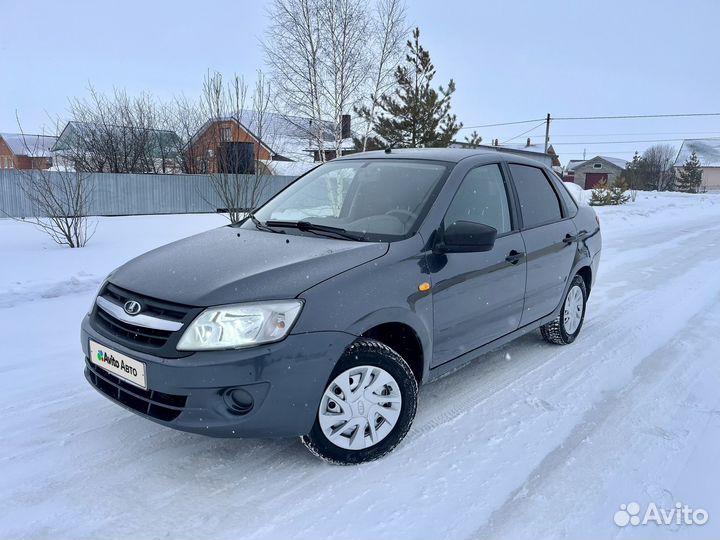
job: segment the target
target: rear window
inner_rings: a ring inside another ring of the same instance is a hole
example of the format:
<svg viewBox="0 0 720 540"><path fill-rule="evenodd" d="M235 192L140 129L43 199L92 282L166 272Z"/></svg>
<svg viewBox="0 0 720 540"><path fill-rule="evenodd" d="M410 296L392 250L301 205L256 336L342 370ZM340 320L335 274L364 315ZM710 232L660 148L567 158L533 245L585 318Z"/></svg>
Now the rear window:
<svg viewBox="0 0 720 540"><path fill-rule="evenodd" d="M530 166L511 164L509 166L519 198L524 228L530 228L562 219L561 205L555 190L541 169Z"/></svg>
<svg viewBox="0 0 720 540"><path fill-rule="evenodd" d="M555 185L555 189L560 195L560 197L565 205L566 215L565 217L577 215L577 203L572 195L565 182L556 174L549 178Z"/></svg>

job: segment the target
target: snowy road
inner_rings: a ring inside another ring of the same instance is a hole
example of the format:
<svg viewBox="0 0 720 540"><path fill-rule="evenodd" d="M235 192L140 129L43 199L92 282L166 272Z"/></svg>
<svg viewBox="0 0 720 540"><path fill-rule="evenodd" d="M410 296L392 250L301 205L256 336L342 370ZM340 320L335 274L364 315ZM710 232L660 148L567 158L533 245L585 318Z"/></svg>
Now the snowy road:
<svg viewBox="0 0 720 540"><path fill-rule="evenodd" d="M0 537L177 538L442 537L711 537L720 535L720 469L717 464L720 441L720 196L644 195L627 207L600 209L605 248L581 338L568 348L546 345L535 332L422 389L418 415L406 442L382 461L349 468L335 467L318 462L295 441L215 440L169 430L132 415L98 395L84 380L78 340L78 325L104 272L136 252L220 223L217 216L126 218L101 221L97 240L79 254L42 244L39 235L25 226L0 220L0 322L3 327L0 355ZM677 501L709 512L707 525L617 527L612 519L620 504L634 501L672 508ZM130 226L145 231L147 245L132 247Z"/></svg>

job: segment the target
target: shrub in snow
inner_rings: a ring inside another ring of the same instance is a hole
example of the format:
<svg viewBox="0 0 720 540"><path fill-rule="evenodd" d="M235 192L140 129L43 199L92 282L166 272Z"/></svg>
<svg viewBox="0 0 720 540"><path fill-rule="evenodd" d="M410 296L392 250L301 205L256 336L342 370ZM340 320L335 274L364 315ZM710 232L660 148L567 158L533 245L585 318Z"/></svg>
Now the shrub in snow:
<svg viewBox="0 0 720 540"><path fill-rule="evenodd" d="M87 217L94 186L90 181L89 174L68 169L52 171L44 170L34 170L22 171L23 181L20 185L21 190L33 207L33 215L14 219L33 224L58 244L74 248L84 247L94 233L94 226L90 226Z"/></svg>
<svg viewBox="0 0 720 540"><path fill-rule="evenodd" d="M630 199L630 196L626 194L626 189L627 187L623 181L619 179L612 186L608 186L606 182L603 182L597 185L592 191L589 203L592 206L619 205L627 203Z"/></svg>

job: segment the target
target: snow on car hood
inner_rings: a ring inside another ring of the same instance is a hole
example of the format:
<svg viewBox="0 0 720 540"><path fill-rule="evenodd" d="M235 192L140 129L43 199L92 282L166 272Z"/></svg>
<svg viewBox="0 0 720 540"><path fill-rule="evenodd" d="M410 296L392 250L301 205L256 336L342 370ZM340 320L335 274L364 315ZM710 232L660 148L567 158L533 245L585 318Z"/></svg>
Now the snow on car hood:
<svg viewBox="0 0 720 540"><path fill-rule="evenodd" d="M157 248L130 261L113 272L110 279L113 284L134 292L159 299L189 305L202 307L259 300L293 298L309 288L338 274L384 255L388 249L388 243L370 243L338 240L330 238L271 233L226 226L203 233Z"/></svg>

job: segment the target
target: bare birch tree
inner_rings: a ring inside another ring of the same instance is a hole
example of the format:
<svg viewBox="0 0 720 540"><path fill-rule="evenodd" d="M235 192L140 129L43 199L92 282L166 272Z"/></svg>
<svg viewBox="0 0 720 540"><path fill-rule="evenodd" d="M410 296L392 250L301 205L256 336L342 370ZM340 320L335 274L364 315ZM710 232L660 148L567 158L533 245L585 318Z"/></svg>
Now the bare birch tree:
<svg viewBox="0 0 720 540"><path fill-rule="evenodd" d="M397 55L402 53L404 18L404 7L400 0L378 0L377 10L363 0L274 0L268 12L270 23L265 36L263 47L273 84L275 107L289 118L299 116L310 120L305 126L309 143L317 150L320 160L324 162L326 146L335 150L335 156L340 153L342 138L342 116L357 108L368 94L375 95L387 89ZM376 38L379 31L384 35Z"/></svg>
<svg viewBox="0 0 720 540"><path fill-rule="evenodd" d="M305 130L309 143L317 146L322 160L324 141L324 126L325 114L322 98L324 82L322 60L323 48L322 44L323 32L321 21L321 13L325 0L275 0L268 12L270 22L263 44L266 60L269 67L276 97L276 107L291 123L293 115L309 119L308 124L295 126L299 129Z"/></svg>
<svg viewBox="0 0 720 540"><path fill-rule="evenodd" d="M403 49L406 37L409 32L409 28L406 23L406 8L403 0L378 0L376 7L376 11L371 34L372 45L370 49L372 70L369 88L369 102L362 107L366 121L361 141L363 151L368 150L368 141L372 132L381 96L390 92L395 84L394 71L403 57Z"/></svg>
<svg viewBox="0 0 720 540"><path fill-rule="evenodd" d="M352 110L360 103L362 86L366 81L371 59L366 42L370 29L370 18L365 2L356 0L327 0L321 11L321 23L325 36L323 40L326 53L321 56L323 70L326 74L326 83L322 89L324 100L327 104L328 114L332 120L335 156L341 155L341 143L343 139L341 120L342 115Z"/></svg>

